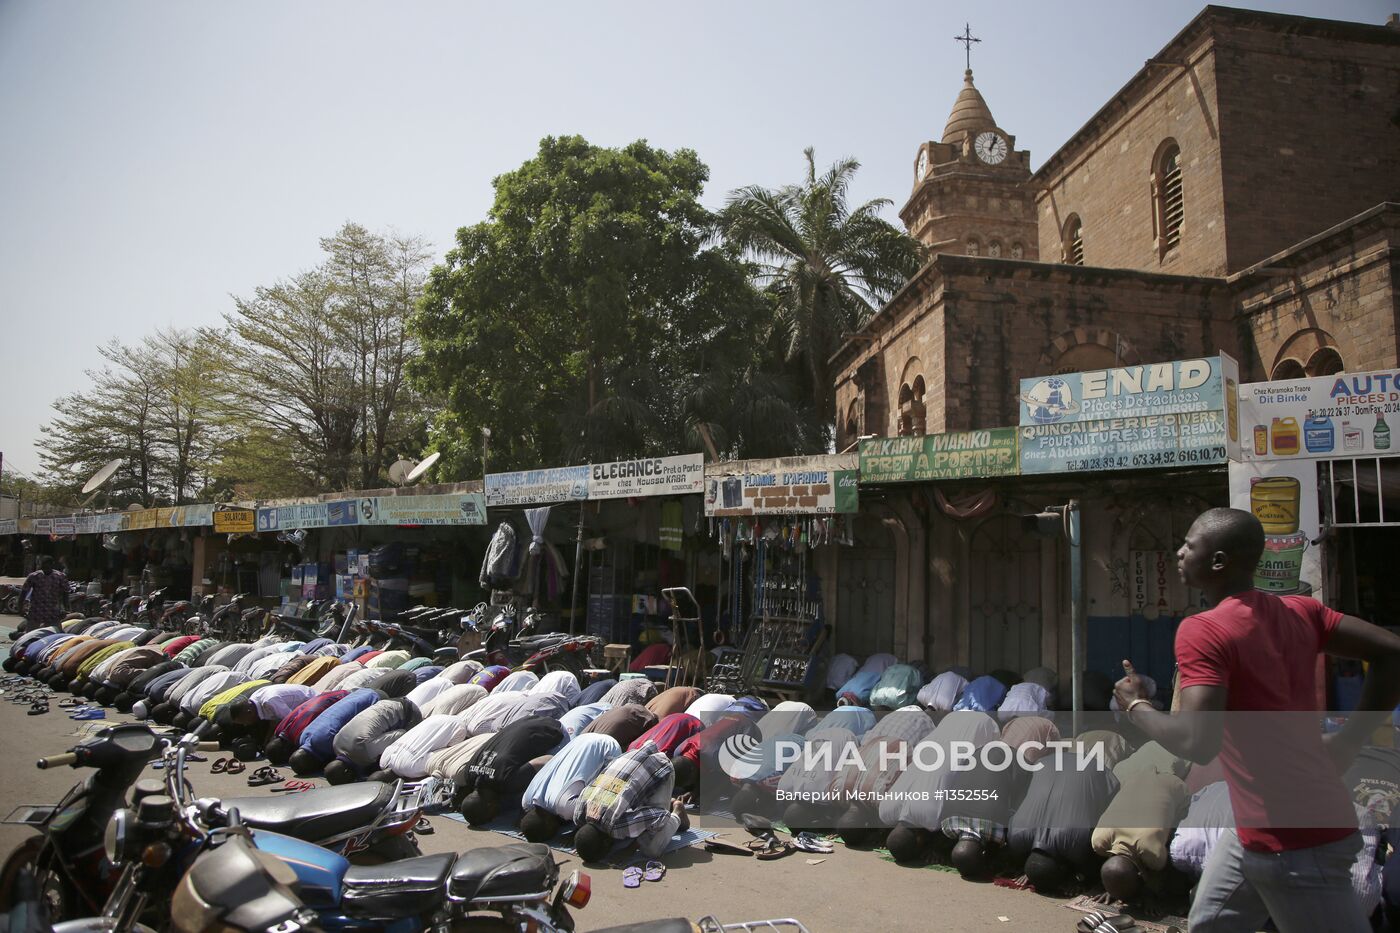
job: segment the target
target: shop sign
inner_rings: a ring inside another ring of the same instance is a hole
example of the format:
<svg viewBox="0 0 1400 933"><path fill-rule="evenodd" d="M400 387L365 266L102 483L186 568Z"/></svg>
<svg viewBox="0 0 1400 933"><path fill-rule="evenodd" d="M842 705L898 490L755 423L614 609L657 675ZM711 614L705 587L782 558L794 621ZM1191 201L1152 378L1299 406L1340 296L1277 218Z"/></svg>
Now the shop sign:
<svg viewBox="0 0 1400 933"><path fill-rule="evenodd" d="M146 530L158 527L158 509L131 510L127 514L127 530Z"/></svg>
<svg viewBox="0 0 1400 933"><path fill-rule="evenodd" d="M314 502L282 506L265 507L257 509L257 530L261 532L319 528L328 526L328 511L326 502Z"/></svg>
<svg viewBox="0 0 1400 933"><path fill-rule="evenodd" d="M1380 371L1248 384L1240 387L1239 415L1243 432L1243 460L1277 460L1311 458L1342 458L1395 455L1400 438L1393 438L1392 432L1400 433L1400 371Z"/></svg>
<svg viewBox="0 0 1400 933"><path fill-rule="evenodd" d="M0 536L11 535L19 534L19 521L15 519L0 520Z"/></svg>
<svg viewBox="0 0 1400 933"><path fill-rule="evenodd" d="M254 509L220 507L215 509L212 516L212 523L215 533L241 534L252 533L257 530L257 513Z"/></svg>
<svg viewBox="0 0 1400 933"><path fill-rule="evenodd" d="M46 535L51 533L52 524L52 520L48 518L37 518L31 520L31 532L35 534L42 534Z"/></svg>
<svg viewBox="0 0 1400 933"><path fill-rule="evenodd" d="M646 458L591 465L587 496L591 500L637 497L669 496L701 493L704 489L704 472L703 455L699 453L659 458Z"/></svg>
<svg viewBox="0 0 1400 933"><path fill-rule="evenodd" d="M1233 394L1238 382L1238 366L1232 358L1219 356L1021 379L1018 397L1021 426L1109 420L1122 418L1225 410L1225 397Z"/></svg>
<svg viewBox="0 0 1400 933"><path fill-rule="evenodd" d="M1264 552L1255 570L1254 581L1256 589L1279 595L1304 594L1323 599L1321 553L1313 544L1322 534L1319 502L1317 463L1297 459L1231 463L1229 470L1230 503L1233 508L1250 511L1261 523L1265 538Z"/></svg>
<svg viewBox="0 0 1400 933"><path fill-rule="evenodd" d="M197 504L182 507L178 510L179 514L179 526L184 527L198 527L211 525L214 508L213 504Z"/></svg>
<svg viewBox="0 0 1400 933"><path fill-rule="evenodd" d="M125 513L117 512L115 513L107 513L96 516L95 532L100 534L115 533L125 530L127 517Z"/></svg>
<svg viewBox="0 0 1400 933"><path fill-rule="evenodd" d="M769 461L750 461L719 465L720 471L706 477L704 507L706 515L725 517L796 514L812 515L850 513L858 512L858 472L857 457L834 455Z"/></svg>
<svg viewBox="0 0 1400 933"><path fill-rule="evenodd" d="M581 501L589 498L589 481L590 469L587 465L492 474L485 476L485 500L489 507L543 504L570 501Z"/></svg>
<svg viewBox="0 0 1400 933"><path fill-rule="evenodd" d="M327 503L327 525L334 527L359 525L359 512L357 500L338 500Z"/></svg>
<svg viewBox="0 0 1400 933"><path fill-rule="evenodd" d="M63 519L53 519L51 534L63 536L77 535L77 523L72 517Z"/></svg>
<svg viewBox="0 0 1400 933"><path fill-rule="evenodd" d="M1218 465L1228 461L1225 413L1218 410L1026 426L1020 427L1020 470L1022 474L1033 474Z"/></svg>
<svg viewBox="0 0 1400 933"><path fill-rule="evenodd" d="M358 501L362 523L380 525L484 525L486 521L486 499L482 493L427 495L367 498Z"/></svg>
<svg viewBox="0 0 1400 933"><path fill-rule="evenodd" d="M864 484L933 481L1010 476L1018 473L1017 429L1010 427L922 436L866 439L860 443L860 482Z"/></svg>

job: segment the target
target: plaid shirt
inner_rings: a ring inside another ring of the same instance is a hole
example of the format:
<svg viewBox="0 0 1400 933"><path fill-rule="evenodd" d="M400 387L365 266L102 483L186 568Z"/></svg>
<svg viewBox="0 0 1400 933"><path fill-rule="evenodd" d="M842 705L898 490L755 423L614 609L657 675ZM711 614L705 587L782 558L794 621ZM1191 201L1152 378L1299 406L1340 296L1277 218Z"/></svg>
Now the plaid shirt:
<svg viewBox="0 0 1400 933"><path fill-rule="evenodd" d="M614 838L636 838L651 829L671 812L668 806L656 806L655 795L662 790L668 798L672 785L673 769L669 758L660 752L653 742L647 741L643 746L613 759L584 790L575 805L574 822L581 826L586 822L594 824Z"/></svg>
<svg viewBox="0 0 1400 933"><path fill-rule="evenodd" d="M1008 827L1004 824L983 818L959 816L944 818L939 825L945 836L956 839L966 836L976 838L985 843L1000 845L1005 845L1008 840Z"/></svg>

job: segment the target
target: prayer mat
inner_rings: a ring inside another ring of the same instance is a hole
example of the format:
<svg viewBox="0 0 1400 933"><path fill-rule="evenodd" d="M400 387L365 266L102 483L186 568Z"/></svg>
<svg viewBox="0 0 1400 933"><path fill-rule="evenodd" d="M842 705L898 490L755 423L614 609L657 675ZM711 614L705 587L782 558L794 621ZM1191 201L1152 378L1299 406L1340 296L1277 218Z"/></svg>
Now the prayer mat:
<svg viewBox="0 0 1400 933"><path fill-rule="evenodd" d="M672 837L662 855L697 844L708 838L713 837L716 833L692 828ZM499 816L494 820L478 828L495 832L523 842L528 841L516 827L518 815ZM617 868L633 863L638 855L630 841L619 841L608 858L607 863ZM572 847L573 830L559 834L545 843L552 849L576 856L578 852ZM449 812L441 814L462 823L468 822L460 813Z"/></svg>

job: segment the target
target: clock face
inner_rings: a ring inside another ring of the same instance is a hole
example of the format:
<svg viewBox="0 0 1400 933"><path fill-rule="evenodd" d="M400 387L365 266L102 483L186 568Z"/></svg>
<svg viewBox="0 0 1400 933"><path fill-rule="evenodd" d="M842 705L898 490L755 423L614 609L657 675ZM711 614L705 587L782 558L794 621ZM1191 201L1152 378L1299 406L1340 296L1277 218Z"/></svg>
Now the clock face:
<svg viewBox="0 0 1400 933"><path fill-rule="evenodd" d="M916 171L916 181L921 180L925 175L928 165L928 154L926 149L920 151L917 162Z"/></svg>
<svg viewBox="0 0 1400 933"><path fill-rule="evenodd" d="M1008 153L1008 145L1006 140L997 133L990 131L986 131L977 136L974 143L974 149L978 157L987 164L999 164L1005 159Z"/></svg>

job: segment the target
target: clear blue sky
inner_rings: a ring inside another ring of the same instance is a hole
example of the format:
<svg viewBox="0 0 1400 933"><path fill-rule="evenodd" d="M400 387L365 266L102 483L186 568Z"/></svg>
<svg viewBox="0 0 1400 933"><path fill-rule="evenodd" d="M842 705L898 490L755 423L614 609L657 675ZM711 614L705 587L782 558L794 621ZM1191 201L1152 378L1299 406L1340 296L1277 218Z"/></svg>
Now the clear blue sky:
<svg viewBox="0 0 1400 933"><path fill-rule="evenodd" d="M708 0L702 3L583 2L244 2L220 4L141 0L0 0L0 308L5 362L0 365L0 445L7 469L38 470L34 443L56 397L85 388L98 344L114 337L131 342L158 326L215 324L237 295L317 263L317 240L347 220L427 237L441 255L458 227L482 219L492 199L491 178L529 158L544 135L578 133L607 146L642 138L664 148L692 147L712 169L705 200L716 207L735 186L798 181L803 147L814 145L820 162L850 155L863 162L854 197L906 199L917 145L938 137L961 83L964 51L952 38L972 19L975 78L995 117L1039 165L1203 7L1197 0L973 3ZM1284 0L1254 4L1261 8L1380 24L1396 0Z"/></svg>

